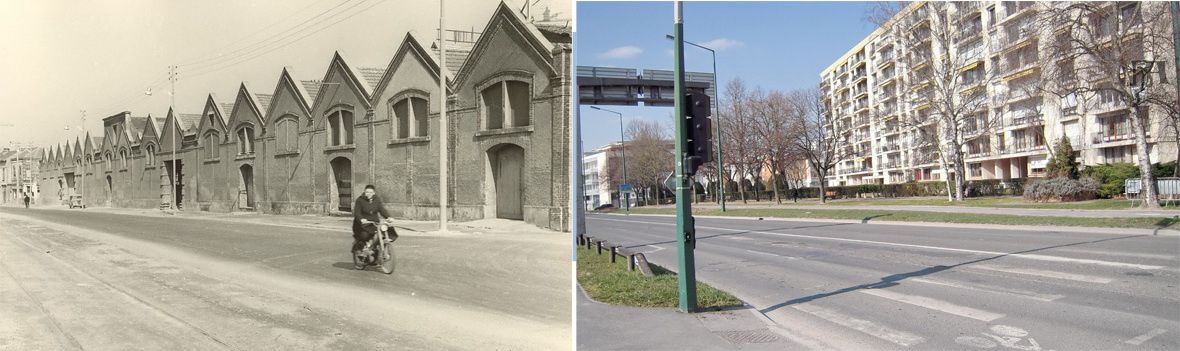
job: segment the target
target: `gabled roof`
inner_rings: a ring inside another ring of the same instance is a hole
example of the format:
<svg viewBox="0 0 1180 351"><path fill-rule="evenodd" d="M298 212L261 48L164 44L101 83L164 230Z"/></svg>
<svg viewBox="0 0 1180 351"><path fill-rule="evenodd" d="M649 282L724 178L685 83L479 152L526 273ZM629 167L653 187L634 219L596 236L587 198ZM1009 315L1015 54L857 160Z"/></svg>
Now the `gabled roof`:
<svg viewBox="0 0 1180 351"><path fill-rule="evenodd" d="M158 142L161 131L160 126L165 122L165 118L154 117L149 114L145 119L142 127L139 132L139 142L142 144L148 137Z"/></svg>
<svg viewBox="0 0 1180 351"><path fill-rule="evenodd" d="M433 75L437 82L440 74L440 68L434 56L424 48L411 33L407 33L402 42L387 66L382 77L375 85L376 89L373 93L372 99L377 99L384 91L388 86L392 77L404 62L406 58L411 56L419 58L426 66L428 71ZM448 83L448 91L450 91L450 87ZM449 83L450 77L447 78Z"/></svg>
<svg viewBox="0 0 1180 351"><path fill-rule="evenodd" d="M213 93L207 95L206 102L198 121L197 126L197 132L202 133L207 130L215 130L220 132L224 132L226 127L226 118L229 114L224 111L222 105L217 102ZM212 118L208 117L212 114Z"/></svg>
<svg viewBox="0 0 1180 351"><path fill-rule="evenodd" d="M467 58L459 72L455 74L455 84L462 84L468 77L475 66L473 60L478 60L488 48L492 40L498 33L513 32L520 33L528 46L534 49L531 54L536 55L542 66L554 74L557 70L552 66L551 59L554 46L545 37L533 24L527 21L517 12L501 1Z"/></svg>
<svg viewBox="0 0 1180 351"><path fill-rule="evenodd" d="M72 144L68 141L66 141L64 146L65 150L63 152L63 162L68 163L72 162L74 159L74 149Z"/></svg>
<svg viewBox="0 0 1180 351"><path fill-rule="evenodd" d="M380 69L355 67L350 65L342 52L336 51L325 73L324 77L321 81L327 80L335 69L339 68L344 75L343 79L351 88L356 90L364 104L369 104L369 100L374 90L374 86L380 79L383 71ZM313 104L318 97L312 100Z"/></svg>
<svg viewBox="0 0 1180 351"><path fill-rule="evenodd" d="M229 118L227 122L227 129L232 130L237 128L240 123L250 122L258 129L265 125L266 113L267 111L265 107L259 105L260 98L252 92L247 83L242 82L236 95L234 100L235 104L229 104ZM253 116L244 115L248 113ZM256 131L261 132L260 128ZM267 103L269 104L269 97Z"/></svg>
<svg viewBox="0 0 1180 351"><path fill-rule="evenodd" d="M309 81L303 81L295 80L291 75L287 67L284 67L281 72L272 95L267 98L267 107L264 111L263 119L269 121L270 118L276 118L281 116L271 116L270 113L269 105L274 102L274 97L282 93L285 87L293 93L295 101L304 115L310 116L310 110L314 95L308 92L308 88L304 85ZM318 90L318 82L313 84Z"/></svg>
<svg viewBox="0 0 1180 351"><path fill-rule="evenodd" d="M307 101L309 105L314 101L320 89L321 85L321 81L317 80L302 80L298 86L302 89L307 98L306 102Z"/></svg>
<svg viewBox="0 0 1180 351"><path fill-rule="evenodd" d="M81 158L84 153L84 150L81 143L80 138L76 137L73 146L73 151L74 149L73 156L75 158Z"/></svg>
<svg viewBox="0 0 1180 351"><path fill-rule="evenodd" d="M126 120L128 125L126 129L133 144L138 144L139 140L142 138L142 134L145 128L148 123L150 116L146 117L130 117Z"/></svg>
<svg viewBox="0 0 1180 351"><path fill-rule="evenodd" d="M270 94L253 94L255 99L256 104L260 112L260 116L265 117L268 110L270 104L274 96Z"/></svg>

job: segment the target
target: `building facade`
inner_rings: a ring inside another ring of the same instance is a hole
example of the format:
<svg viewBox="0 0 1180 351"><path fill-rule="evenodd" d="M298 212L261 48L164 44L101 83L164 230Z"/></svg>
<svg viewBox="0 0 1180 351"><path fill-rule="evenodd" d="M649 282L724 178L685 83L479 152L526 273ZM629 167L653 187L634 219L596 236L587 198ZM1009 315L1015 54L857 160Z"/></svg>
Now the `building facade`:
<svg viewBox="0 0 1180 351"><path fill-rule="evenodd" d="M43 154L43 149L35 147L17 147L11 149L7 148L0 150L0 204L23 204L23 200L26 195L35 200L40 194L36 180L38 176L38 165Z"/></svg>
<svg viewBox="0 0 1180 351"><path fill-rule="evenodd" d="M103 134L52 147L43 160L39 184L67 195L60 198L41 197L40 204L55 204L72 194L82 194L88 205L211 211L255 211L280 214L351 212L351 205L367 184L375 185L394 218L437 221L440 209L439 154L447 156L448 217L459 221L489 218L516 219L554 230L568 230L568 161L571 45L569 27L537 24L502 2L481 32L446 30L448 75L443 77L438 55L425 48L413 35L406 34L386 67L356 67L340 52L332 56L322 77L301 80L282 68L274 87L253 87L241 82L234 97L207 96L201 113L166 112L163 117L134 117L128 111L105 118ZM440 144L440 94L446 94L448 145ZM446 80L447 91L440 91L440 80Z"/></svg>
<svg viewBox="0 0 1180 351"><path fill-rule="evenodd" d="M832 119L827 128L840 142L844 157L825 181L832 185L882 184L948 179L938 163L938 141L920 139L917 128L898 121L923 119L933 111L929 103L913 98L930 87L930 67L941 52L961 56L959 71L963 95L977 94L983 101L974 112L981 128L956 126L962 129L967 180L997 179L1001 180L1044 176L1051 145L1061 138L1068 138L1082 166L1138 160L1128 116L1131 110L1116 97L1101 93L1083 98L1075 95L1060 96L1043 89L1051 65L1073 65L1051 56L1049 46L1070 33L1070 28L1044 28L1037 15L1070 4L1066 2L987 1L983 2L914 2L898 13L885 25L873 32L820 74L825 109ZM1174 161L1176 144L1164 141L1159 123L1148 129L1150 163ZM1104 2L1116 16L1106 23L1119 26L1135 21L1141 3ZM937 19L955 21L947 41L930 40L931 22ZM1173 63L1172 56L1147 58ZM1147 113L1165 113L1156 108Z"/></svg>

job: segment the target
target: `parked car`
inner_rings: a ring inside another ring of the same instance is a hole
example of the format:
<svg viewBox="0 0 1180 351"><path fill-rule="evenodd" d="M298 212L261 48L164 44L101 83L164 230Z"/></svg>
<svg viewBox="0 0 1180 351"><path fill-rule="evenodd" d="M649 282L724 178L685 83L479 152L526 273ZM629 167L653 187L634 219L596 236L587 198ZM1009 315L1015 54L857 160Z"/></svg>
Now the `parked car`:
<svg viewBox="0 0 1180 351"><path fill-rule="evenodd" d="M594 211L600 211L614 208L614 205L609 203L608 204L604 204L594 208Z"/></svg>

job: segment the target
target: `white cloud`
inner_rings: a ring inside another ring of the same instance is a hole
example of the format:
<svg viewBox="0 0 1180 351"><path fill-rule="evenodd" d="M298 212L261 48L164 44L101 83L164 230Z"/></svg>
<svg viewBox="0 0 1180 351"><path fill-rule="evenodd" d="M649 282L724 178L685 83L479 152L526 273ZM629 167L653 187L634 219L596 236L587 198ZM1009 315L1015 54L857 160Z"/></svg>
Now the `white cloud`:
<svg viewBox="0 0 1180 351"><path fill-rule="evenodd" d="M599 54L599 57L605 59L625 59L632 58L642 53L644 51L640 48L635 46L628 45L628 46L617 47L609 50L603 53Z"/></svg>
<svg viewBox="0 0 1180 351"><path fill-rule="evenodd" d="M731 48L736 48L743 47L744 43L740 41L735 40L726 38L719 38L700 43L702 46L710 48L718 51L722 51Z"/></svg>

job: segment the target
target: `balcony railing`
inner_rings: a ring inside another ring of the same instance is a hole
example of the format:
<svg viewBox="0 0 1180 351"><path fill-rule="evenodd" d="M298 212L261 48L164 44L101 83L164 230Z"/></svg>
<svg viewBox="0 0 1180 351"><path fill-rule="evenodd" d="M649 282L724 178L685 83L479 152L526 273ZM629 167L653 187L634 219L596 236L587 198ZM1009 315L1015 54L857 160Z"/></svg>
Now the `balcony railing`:
<svg viewBox="0 0 1180 351"><path fill-rule="evenodd" d="M896 143L888 143L890 144L885 144L880 146L880 151L883 152L889 152L896 151L900 150L901 146L900 144Z"/></svg>
<svg viewBox="0 0 1180 351"><path fill-rule="evenodd" d="M1012 151L1017 152L1021 152L1037 150L1046 148L1044 144L1037 144L1030 140L1018 140L1013 142L1011 147Z"/></svg>
<svg viewBox="0 0 1180 351"><path fill-rule="evenodd" d="M1019 126L1029 124L1037 124L1043 122L1043 117L1039 114L1032 113L1034 114L1024 114L1016 116L1012 118L1012 126Z"/></svg>
<svg viewBox="0 0 1180 351"><path fill-rule="evenodd" d="M1130 132L1129 128L1118 128L1117 130L1111 131L1101 131L1093 133L1093 143L1096 144L1129 140L1133 139L1134 135Z"/></svg>

